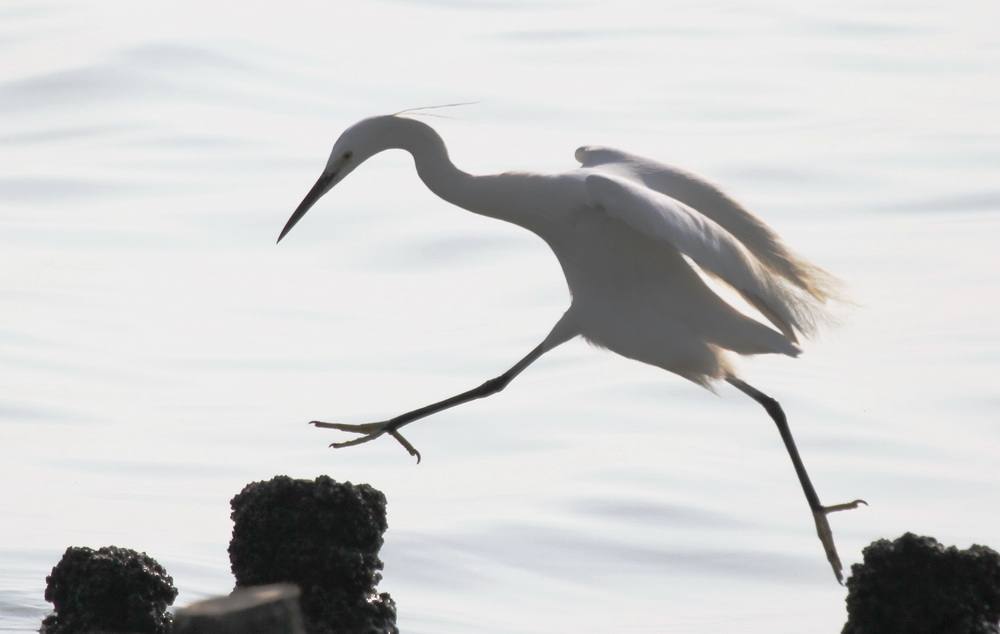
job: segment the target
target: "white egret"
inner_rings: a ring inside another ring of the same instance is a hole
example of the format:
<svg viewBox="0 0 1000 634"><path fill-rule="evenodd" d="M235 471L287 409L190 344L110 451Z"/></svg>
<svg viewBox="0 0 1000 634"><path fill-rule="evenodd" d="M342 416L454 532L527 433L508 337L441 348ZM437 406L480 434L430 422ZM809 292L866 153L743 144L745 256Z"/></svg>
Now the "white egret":
<svg viewBox="0 0 1000 634"><path fill-rule="evenodd" d="M367 442L388 433L420 460L419 452L398 432L404 425L454 406L497 393L543 354L579 335L594 344L630 358L668 370L707 388L722 379L762 405L777 425L813 515L817 531L838 581L842 581L842 570L826 515L832 512L855 508L864 501L822 506L804 466L779 403L738 377L732 356L777 353L795 357L800 353L797 336L811 334L826 315L826 304L836 297L836 279L791 253L769 227L718 188L695 174L607 147L583 146L575 152L581 167L561 174L507 173L475 177L454 167L441 136L425 123L396 114L365 119L348 128L336 142L323 173L279 233L279 242L320 198L368 158L387 149L400 149L411 153L418 174L428 188L444 200L475 213L511 222L537 234L552 248L564 272L572 298L570 306L541 343L506 372L473 389L385 421L363 424L312 422L315 426L362 434L359 438L331 445L338 448ZM773 328L740 312L714 292L693 267L735 289Z"/></svg>

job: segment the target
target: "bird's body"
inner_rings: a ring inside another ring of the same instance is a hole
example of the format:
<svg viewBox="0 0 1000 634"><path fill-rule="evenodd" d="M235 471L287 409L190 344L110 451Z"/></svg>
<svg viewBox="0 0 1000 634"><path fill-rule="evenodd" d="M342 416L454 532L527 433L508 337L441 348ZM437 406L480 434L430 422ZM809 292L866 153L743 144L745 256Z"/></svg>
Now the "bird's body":
<svg viewBox="0 0 1000 634"><path fill-rule="evenodd" d="M475 184L477 204L459 202L443 193L444 199L487 216L503 219L532 231L546 242L561 264L572 298L571 306L547 339L549 349L579 334L592 343L627 357L657 366L704 385L732 371L725 350L743 354L778 353L798 355L798 347L785 336L738 311L712 291L679 251L663 241L644 234L607 212L595 202L586 185L593 169L581 169L565 174L550 176L514 173L481 177ZM507 209L518 209L517 215L502 213Z"/></svg>
<svg viewBox="0 0 1000 634"><path fill-rule="evenodd" d="M540 345L506 373L470 391L383 422L360 425L314 422L319 426L364 434L361 438L334 446L358 444L388 433L419 458L419 454L398 432L400 427L441 410L496 393L545 352L577 336L623 356L659 367L707 387L724 379L762 404L778 425L817 522L817 528L839 580L840 567L825 514L856 506L860 501L835 507L822 507L808 479L778 403L741 380L734 367L733 355L778 354L799 355L798 334L809 335L825 317L827 300L834 298L835 279L792 254L769 227L714 185L689 172L613 149L585 146L575 152L581 167L560 174L508 173L475 177L455 167L440 136L428 125L407 117L392 115L366 119L347 129L336 143L323 174L285 226L278 241L302 218L318 199L367 158L387 149L402 149L412 154L419 177L437 196L468 211L510 222L535 233L549 245L563 269L572 298L569 308ZM760 313L761 320L752 318L723 299L704 281L708 276L731 288Z"/></svg>

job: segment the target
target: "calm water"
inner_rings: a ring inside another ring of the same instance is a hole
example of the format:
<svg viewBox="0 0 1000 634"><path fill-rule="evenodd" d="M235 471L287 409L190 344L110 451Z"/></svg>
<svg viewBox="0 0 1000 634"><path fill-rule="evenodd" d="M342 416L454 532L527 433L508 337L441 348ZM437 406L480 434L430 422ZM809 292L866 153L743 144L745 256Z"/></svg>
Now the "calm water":
<svg viewBox="0 0 1000 634"><path fill-rule="evenodd" d="M416 106L480 100L435 120L459 165L473 172L568 169L578 144L612 144L708 173L771 222L799 251L847 280L857 306L801 359L758 359L744 363L746 379L782 399L820 495L828 504L864 497L872 506L831 520L845 565L859 561L865 544L909 530L963 547L979 542L1000 548L999 297L1000 189L1000 10L995 2L674 3L652 15L644 2L353 2L215 3L13 2L0 7L0 465L0 631L30 631L46 613L44 579L67 546L121 545L148 552L169 570L181 592L177 605L228 591L229 499L248 482L282 474L370 482L390 499L383 589L396 598L403 632L839 632L845 591L833 581L781 442L763 411L730 388L713 395L675 377L572 342L538 362L503 395L415 424L408 436L425 455L419 467L389 440L337 453L325 447L337 436L304 425L312 417L362 422L392 415L478 384L505 369L540 341L568 303L560 271L543 243L523 230L452 209L424 190L405 155L385 153L354 174L276 248L276 234L322 168L335 136L357 118Z"/></svg>

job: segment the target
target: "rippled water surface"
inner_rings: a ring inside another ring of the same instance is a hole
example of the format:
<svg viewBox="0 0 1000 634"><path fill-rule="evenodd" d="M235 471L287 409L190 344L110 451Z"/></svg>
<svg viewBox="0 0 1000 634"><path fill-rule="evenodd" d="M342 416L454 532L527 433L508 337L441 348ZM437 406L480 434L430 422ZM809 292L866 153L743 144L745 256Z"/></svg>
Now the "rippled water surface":
<svg viewBox="0 0 1000 634"><path fill-rule="evenodd" d="M864 497L872 506L831 518L844 564L856 563L868 542L912 530L950 544L1000 546L1000 425L1000 295L1000 43L996 2L697 3L495 2L74 3L11 1L0 7L0 422L0 631L34 630L47 612L44 579L67 546L124 546L147 552L167 567L181 592L176 605L229 591L229 501L247 482L284 474L372 483L390 499L381 589L395 597L403 632L839 632L845 592L831 576L781 441L761 408L726 386L714 394L660 371L572 342L541 359L503 394L414 424L408 436L424 453L419 467L391 440L335 452L325 446L338 436L304 425L311 418L374 421L471 387L507 368L539 342L569 301L557 264L542 242L519 228L454 209L427 192L403 153L381 154L352 175L277 247L276 234L322 168L338 132L361 117L432 104L479 101L426 120L443 132L457 165L475 173L571 169L575 147L587 143L615 145L700 171L719 181L776 227L797 250L846 280L856 306L800 359L760 358L742 364L746 379L782 400L820 495L828 504Z"/></svg>

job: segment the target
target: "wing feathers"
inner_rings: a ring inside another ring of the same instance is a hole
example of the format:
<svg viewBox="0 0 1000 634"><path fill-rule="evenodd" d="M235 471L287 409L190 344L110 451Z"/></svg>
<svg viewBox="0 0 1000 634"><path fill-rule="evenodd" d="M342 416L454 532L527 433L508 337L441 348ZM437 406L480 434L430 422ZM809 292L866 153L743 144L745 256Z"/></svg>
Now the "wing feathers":
<svg viewBox="0 0 1000 634"><path fill-rule="evenodd" d="M840 283L832 275L794 255L770 227L715 185L694 173L615 149L595 146L583 146L576 151L576 157L584 168L598 170L642 184L646 187L684 203L702 215L710 218L745 245L757 261L771 272L810 295L821 303L829 299L839 299Z"/></svg>
<svg viewBox="0 0 1000 634"><path fill-rule="evenodd" d="M624 222L643 235L669 244L693 260L702 269L735 289L791 340L796 341L796 331L808 334L812 331L822 311L821 302L813 293L778 274L759 260L754 250L714 219L682 202L627 178L601 173L591 173L585 177L585 186L594 203L602 208L611 216Z"/></svg>

